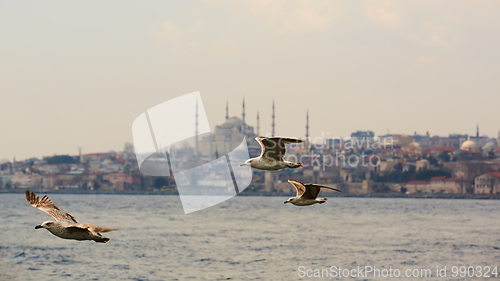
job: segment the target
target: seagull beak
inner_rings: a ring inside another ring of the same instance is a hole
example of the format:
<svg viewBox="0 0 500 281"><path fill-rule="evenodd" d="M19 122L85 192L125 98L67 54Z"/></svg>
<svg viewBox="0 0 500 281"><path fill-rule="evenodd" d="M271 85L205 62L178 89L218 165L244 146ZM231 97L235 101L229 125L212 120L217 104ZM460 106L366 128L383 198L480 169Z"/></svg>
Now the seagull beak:
<svg viewBox="0 0 500 281"><path fill-rule="evenodd" d="M35 229L38 229L43 227L41 225L37 225L36 227L35 225Z"/></svg>
<svg viewBox="0 0 500 281"><path fill-rule="evenodd" d="M285 201L284 204L288 203L288 201Z"/></svg>
<svg viewBox="0 0 500 281"><path fill-rule="evenodd" d="M240 163L240 167L245 166L245 163L242 163L241 165Z"/></svg>

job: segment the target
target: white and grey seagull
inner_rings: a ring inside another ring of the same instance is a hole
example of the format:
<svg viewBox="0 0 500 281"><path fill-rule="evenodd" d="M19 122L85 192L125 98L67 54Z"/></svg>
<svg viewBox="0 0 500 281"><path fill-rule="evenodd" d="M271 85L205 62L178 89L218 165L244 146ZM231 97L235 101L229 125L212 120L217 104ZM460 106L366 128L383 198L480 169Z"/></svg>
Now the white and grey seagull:
<svg viewBox="0 0 500 281"><path fill-rule="evenodd" d="M46 229L54 235L64 239L83 240L92 240L96 242L103 243L109 242L110 238L102 237L100 233L108 232L118 230L118 229L102 227L89 224L83 224L77 223L76 219L71 215L60 210L46 195L41 199L33 192L26 190L26 198L30 205L39 209L40 210L45 212L52 216L57 221L47 221L39 225L35 226L35 229L44 228Z"/></svg>
<svg viewBox="0 0 500 281"><path fill-rule="evenodd" d="M303 143L303 140L291 138L279 137L264 137L260 136L255 138L260 145L262 149L261 153L259 157L249 159L244 163L239 166L247 165L257 169L266 170L279 170L285 168L295 168L302 167L302 163L298 163L290 162L283 159L286 153L286 145L294 143Z"/></svg>
<svg viewBox="0 0 500 281"><path fill-rule="evenodd" d="M291 179L287 181L292 184L296 189L297 193L296 197L292 197L285 201L284 204L288 203L292 203L294 205L299 206L303 206L312 205L317 203L321 204L327 201L327 198L317 198L320 192L321 188L325 188L333 190L338 192L342 192L341 190L331 187L314 184L309 183L305 184L299 181Z"/></svg>

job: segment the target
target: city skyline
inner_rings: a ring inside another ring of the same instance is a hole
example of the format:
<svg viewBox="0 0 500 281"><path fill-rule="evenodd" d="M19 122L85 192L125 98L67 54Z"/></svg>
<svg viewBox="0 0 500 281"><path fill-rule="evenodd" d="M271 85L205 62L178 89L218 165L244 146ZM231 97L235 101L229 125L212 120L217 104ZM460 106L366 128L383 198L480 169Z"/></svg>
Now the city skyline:
<svg viewBox="0 0 500 281"><path fill-rule="evenodd" d="M104 151L92 151L82 152L82 146L75 147L78 153L59 153L55 152L51 154L39 156L31 156L24 158L20 158L15 155L11 159L5 158L0 158L0 162L10 162L14 159L21 160L25 160L31 158L37 158L41 159L44 157L50 157L56 155L80 155L100 153L106 153L112 151L117 152L122 151L124 145L128 143L132 145L132 141L124 141L121 147L116 149L111 149ZM259 127L262 123L259 111L258 110L255 119L255 124L243 116L247 116L245 103L244 98L242 98L243 106L240 105L240 116L235 113L233 115L229 114L230 110L228 101L226 101L225 114L224 120L221 123L213 125L211 129L213 134L215 131L215 127L219 126L225 122L230 117L236 117L240 119L245 120L244 123L257 128L257 120L259 120ZM329 139L339 139L347 140L351 138L351 134L364 131L373 132L372 130L367 129L365 130L353 130L345 136L339 136L323 132L322 135L316 136L310 136L309 139L312 144L319 144L318 138L324 143ZM496 136L489 136L480 132L480 128L479 124L476 124L474 133L469 133L463 132L459 133L455 132L444 135L433 134L429 132L429 137L434 137L436 136L445 138L451 135L485 136L500 141L500 129ZM303 119L304 123L303 130L303 135L294 135L290 137L303 138L307 138L309 130L309 112L307 109ZM409 133L407 134L396 132L390 132L388 131L383 133L378 133L374 132L374 137L383 136L387 134L413 136L417 133L417 135L426 135L429 131ZM261 136L272 136L272 129ZM272 128L273 116L269 118L270 127Z"/></svg>
<svg viewBox="0 0 500 281"><path fill-rule="evenodd" d="M259 111L261 135L271 132L272 99L276 106L276 135L305 136L305 114L309 111L309 134L312 139L327 131L334 137L345 136L356 130L371 130L378 135L389 133L441 135L475 133L476 123L480 126L481 134L496 137L500 128L496 117L497 107L500 102L498 74L500 38L496 37L500 24L496 12L500 6L497 1L443 1L438 3L415 1L386 1L382 3L339 1L310 1L270 2L246 1L227 2L217 1L118 3L105 5L94 0L81 4L61 1L41 3L35 7L4 0L0 10L0 35L4 39L0 47L1 102L0 109L2 144L0 159L21 159L59 154L75 154L81 146L84 153L120 150L125 142L132 142L131 125L136 116L155 105L184 94L200 91L209 121L213 127L224 122L226 99L229 105L229 114L241 115L241 99L245 97L247 123L254 125Z"/></svg>

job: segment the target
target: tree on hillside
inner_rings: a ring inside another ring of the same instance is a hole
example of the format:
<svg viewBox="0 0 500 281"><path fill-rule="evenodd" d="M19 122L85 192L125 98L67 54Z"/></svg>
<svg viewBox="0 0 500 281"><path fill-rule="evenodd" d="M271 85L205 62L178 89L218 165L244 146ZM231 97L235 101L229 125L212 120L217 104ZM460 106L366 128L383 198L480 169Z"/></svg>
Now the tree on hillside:
<svg viewBox="0 0 500 281"><path fill-rule="evenodd" d="M451 173L449 171L443 170L424 170L416 173L415 178L415 180L420 181L431 181L429 180L433 177L447 177L447 178L451 177Z"/></svg>
<svg viewBox="0 0 500 281"><path fill-rule="evenodd" d="M44 160L49 164L72 164L76 163L76 159L74 157L67 155L54 155L56 156L48 157L44 157Z"/></svg>
<svg viewBox="0 0 500 281"><path fill-rule="evenodd" d="M450 162L450 155L447 153L443 153L438 156L440 160L441 159L444 162Z"/></svg>

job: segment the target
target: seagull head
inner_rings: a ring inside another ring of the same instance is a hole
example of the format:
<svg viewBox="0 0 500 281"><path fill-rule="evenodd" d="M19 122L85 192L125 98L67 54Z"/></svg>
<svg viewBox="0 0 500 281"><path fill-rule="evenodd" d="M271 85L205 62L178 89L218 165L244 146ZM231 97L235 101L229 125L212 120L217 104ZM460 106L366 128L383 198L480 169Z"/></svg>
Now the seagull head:
<svg viewBox="0 0 500 281"><path fill-rule="evenodd" d="M50 229L48 228L53 228L56 224L56 222L51 221L47 221L45 222L40 225L35 226L35 229L43 228Z"/></svg>
<svg viewBox="0 0 500 281"><path fill-rule="evenodd" d="M285 200L284 204L288 203L292 203L294 201L295 197L293 197L289 198L286 202Z"/></svg>
<svg viewBox="0 0 500 281"><path fill-rule="evenodd" d="M240 167L245 166L251 166L252 159L248 159L245 163L240 164Z"/></svg>

